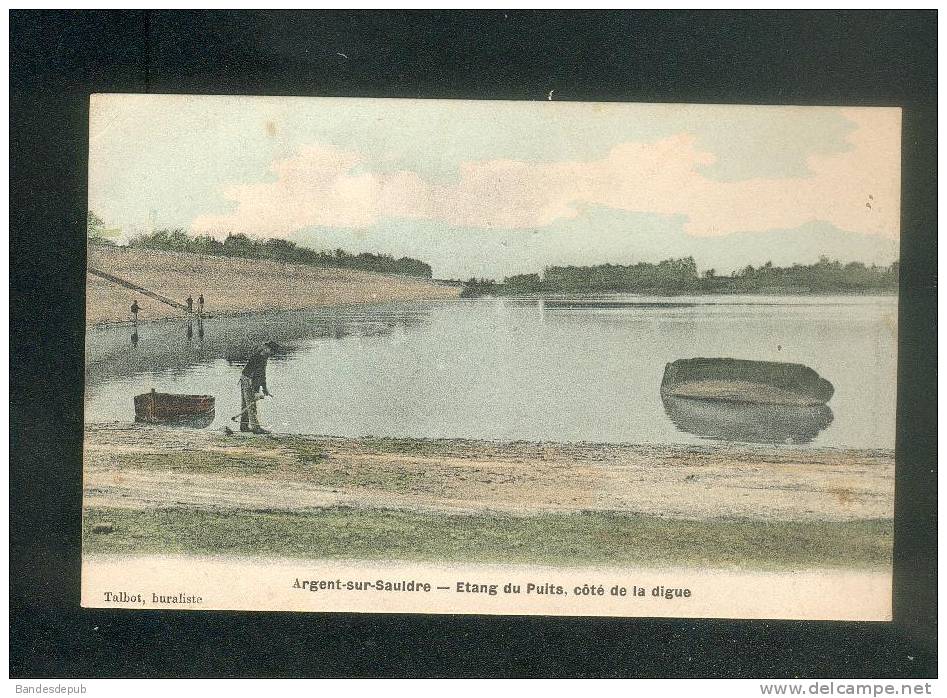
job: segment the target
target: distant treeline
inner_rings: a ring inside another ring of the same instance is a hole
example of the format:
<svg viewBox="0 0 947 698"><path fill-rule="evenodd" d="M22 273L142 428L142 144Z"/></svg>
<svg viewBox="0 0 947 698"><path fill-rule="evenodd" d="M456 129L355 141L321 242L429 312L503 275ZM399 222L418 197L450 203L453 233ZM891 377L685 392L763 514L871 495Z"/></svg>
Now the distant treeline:
<svg viewBox="0 0 947 698"><path fill-rule="evenodd" d="M384 254L365 253L353 254L340 249L332 251L317 251L283 239L273 238L263 241L254 240L242 234L230 234L222 241L207 235L190 236L184 229L159 230L133 238L129 243L131 247L253 259L265 259L310 266L345 268L382 273L431 278L432 272L430 265L420 260L407 257L397 258ZM110 244L99 236L90 234L90 241L101 244Z"/></svg>
<svg viewBox="0 0 947 698"><path fill-rule="evenodd" d="M523 274L506 277L502 283L489 279L469 279L465 285L464 296L534 294L541 293L598 293L621 292L662 294L711 293L847 293L871 292L892 293L897 292L899 269L898 261L889 266L866 265L859 262L843 263L823 257L817 263L808 265L796 264L789 267L775 267L770 261L759 267L748 266L729 275L718 275L713 268L700 275L693 257L669 259L655 264L642 262L633 265L559 266L546 267L543 274Z"/></svg>

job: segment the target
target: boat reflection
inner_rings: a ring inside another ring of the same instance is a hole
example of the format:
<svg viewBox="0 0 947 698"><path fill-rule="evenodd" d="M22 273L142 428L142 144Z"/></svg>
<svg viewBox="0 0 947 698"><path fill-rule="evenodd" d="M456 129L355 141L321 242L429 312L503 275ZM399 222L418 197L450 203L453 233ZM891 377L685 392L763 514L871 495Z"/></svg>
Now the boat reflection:
<svg viewBox="0 0 947 698"><path fill-rule="evenodd" d="M811 406L792 406L740 403L703 400L667 396L662 398L667 415L678 429L707 439L762 444L807 444L833 422L833 413L827 405Z"/></svg>

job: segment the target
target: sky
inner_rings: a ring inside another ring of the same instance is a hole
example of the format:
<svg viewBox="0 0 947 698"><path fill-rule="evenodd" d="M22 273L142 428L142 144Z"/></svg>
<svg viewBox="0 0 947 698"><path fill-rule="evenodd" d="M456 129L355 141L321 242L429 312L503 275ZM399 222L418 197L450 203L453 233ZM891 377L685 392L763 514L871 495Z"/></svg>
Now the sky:
<svg viewBox="0 0 947 698"><path fill-rule="evenodd" d="M885 265L897 259L900 233L900 110L895 108L781 107L715 105L144 95L92 95L90 109L89 206L125 239L154 228L181 228L222 238L232 232L263 239L280 236L314 248L380 252L420 258L431 264L436 278L501 277L539 270L550 264L629 264L692 255L700 268L726 273L747 265L809 263L822 256Z"/></svg>

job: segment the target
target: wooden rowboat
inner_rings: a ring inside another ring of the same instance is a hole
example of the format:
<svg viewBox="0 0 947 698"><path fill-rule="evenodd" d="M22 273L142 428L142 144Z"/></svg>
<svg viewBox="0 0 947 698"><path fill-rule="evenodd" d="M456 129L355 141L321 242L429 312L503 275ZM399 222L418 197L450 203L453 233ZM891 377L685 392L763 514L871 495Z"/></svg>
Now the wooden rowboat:
<svg viewBox="0 0 947 698"><path fill-rule="evenodd" d="M134 397L135 421L140 422L199 428L207 427L213 422L215 415L215 397L207 395L190 395L159 393L152 389L149 393L141 394Z"/></svg>
<svg viewBox="0 0 947 698"><path fill-rule="evenodd" d="M797 406L813 406L827 404L834 392L834 386L812 369L802 364L717 358L679 359L666 365L661 387L661 396L740 403Z"/></svg>

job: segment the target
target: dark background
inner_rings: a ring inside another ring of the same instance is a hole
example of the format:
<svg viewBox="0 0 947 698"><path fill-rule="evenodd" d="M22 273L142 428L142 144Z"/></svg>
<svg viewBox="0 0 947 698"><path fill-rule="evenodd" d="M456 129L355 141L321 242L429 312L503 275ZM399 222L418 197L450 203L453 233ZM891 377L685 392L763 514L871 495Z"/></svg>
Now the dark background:
<svg viewBox="0 0 947 698"><path fill-rule="evenodd" d="M11 251L10 670L13 677L176 676L564 676L931 677L936 673L936 12L779 13L553 12L300 13L70 12L13 11L11 15ZM899 395L895 543L895 623L864 623L136 611L79 609L87 127L88 95L94 92L153 92L501 99L544 99L552 88L558 100L904 106Z"/></svg>

